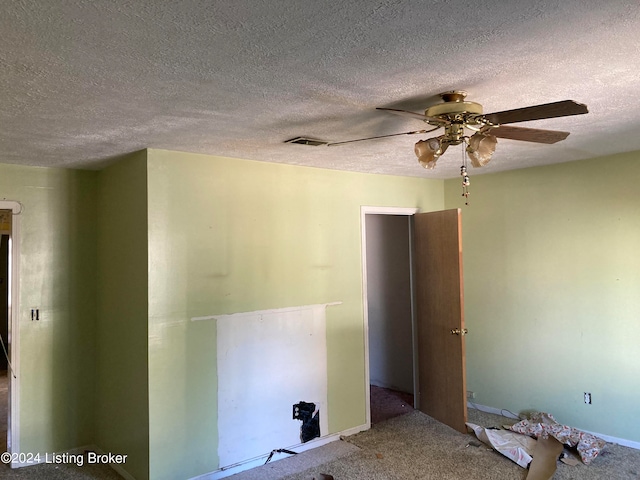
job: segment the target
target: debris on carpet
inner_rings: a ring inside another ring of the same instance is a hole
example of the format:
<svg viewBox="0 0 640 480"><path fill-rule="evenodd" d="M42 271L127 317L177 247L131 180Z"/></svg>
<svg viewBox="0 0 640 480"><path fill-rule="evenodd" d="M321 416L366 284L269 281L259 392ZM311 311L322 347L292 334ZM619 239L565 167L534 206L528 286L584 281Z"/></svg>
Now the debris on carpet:
<svg viewBox="0 0 640 480"><path fill-rule="evenodd" d="M492 428L486 428L467 422L467 426L473 430L477 438L482 442L488 445L498 452L510 459L525 469L532 460L533 451L536 444L536 440L528 436L511 431Z"/></svg>
<svg viewBox="0 0 640 480"><path fill-rule="evenodd" d="M575 455L564 447L576 449L583 463L587 465L597 457L606 444L604 440L596 436L565 425L559 424L551 414L535 412L529 418L507 427L505 431L497 428L485 428L472 423L466 423L479 440L524 468L529 468L526 480L546 480L551 479L555 472L558 459L568 465L577 465L579 462Z"/></svg>
<svg viewBox="0 0 640 480"><path fill-rule="evenodd" d="M515 432L536 437L535 438L552 436L562 444L576 448L580 456L583 463L587 465L597 457L606 444L604 440L592 434L581 431L575 428L560 424L555 419L551 414L545 413L533 413L528 420L523 420L511 426L510 429Z"/></svg>

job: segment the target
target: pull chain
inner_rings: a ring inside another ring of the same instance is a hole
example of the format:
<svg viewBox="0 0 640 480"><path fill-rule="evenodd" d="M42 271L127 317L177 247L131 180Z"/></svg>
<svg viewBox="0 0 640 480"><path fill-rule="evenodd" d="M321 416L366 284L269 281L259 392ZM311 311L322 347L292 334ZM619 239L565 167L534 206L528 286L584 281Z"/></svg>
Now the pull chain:
<svg viewBox="0 0 640 480"><path fill-rule="evenodd" d="M462 177L462 196L465 197L465 205L469 205L468 197L470 193L469 192L468 187L470 184L470 179L467 173L467 163L465 153L465 141L462 144L462 164L460 173Z"/></svg>

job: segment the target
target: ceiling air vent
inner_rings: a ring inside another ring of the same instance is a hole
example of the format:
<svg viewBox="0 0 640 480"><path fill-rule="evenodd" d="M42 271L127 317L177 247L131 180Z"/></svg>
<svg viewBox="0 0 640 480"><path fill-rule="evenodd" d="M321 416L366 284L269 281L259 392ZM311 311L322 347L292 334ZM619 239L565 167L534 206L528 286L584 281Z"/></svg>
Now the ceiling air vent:
<svg viewBox="0 0 640 480"><path fill-rule="evenodd" d="M314 146L326 145L329 142L321 141L321 140L304 137L296 137L291 139L284 141L284 143L297 144L305 145Z"/></svg>

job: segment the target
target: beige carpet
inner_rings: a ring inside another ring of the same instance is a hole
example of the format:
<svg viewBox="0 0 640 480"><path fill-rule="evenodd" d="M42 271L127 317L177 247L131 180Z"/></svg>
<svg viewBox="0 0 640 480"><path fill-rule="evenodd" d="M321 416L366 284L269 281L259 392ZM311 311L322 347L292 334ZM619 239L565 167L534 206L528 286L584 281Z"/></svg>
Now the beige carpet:
<svg viewBox="0 0 640 480"><path fill-rule="evenodd" d="M516 480L525 478L527 471L501 455L479 444L474 435L457 432L414 409L409 413L377 424L372 429L306 452L296 455L229 477L230 480L305 480L320 479L319 473L331 474L337 480ZM640 480L640 451L608 443L601 455L589 466L582 465L570 466L559 462L553 480ZM121 480L120 476L108 466L40 465L12 470L0 463L0 478L10 480L42 479L53 480ZM515 420L470 409L469 421L487 427L514 423ZM3 443L6 438L6 377L0 376L0 432Z"/></svg>
<svg viewBox="0 0 640 480"><path fill-rule="evenodd" d="M457 432L416 410L410 413L384 422L367 431L346 438L343 443L359 449L320 464L315 459L328 445L279 461L278 470L268 464L253 470L232 476L228 480L309 480L321 478L320 473L333 475L336 480L516 480L525 478L528 472L505 457L479 443L474 435ZM559 462L553 480L640 480L640 451L607 443L606 450L589 466L582 465L570 466ZM469 410L469 421L487 427L499 426L514 423L515 420L474 410ZM309 462L307 468L299 469L306 458ZM286 464L291 463L292 467L287 474Z"/></svg>
<svg viewBox="0 0 640 480"><path fill-rule="evenodd" d="M413 411L413 394L406 393L387 388L371 385L370 390L371 423L375 425L394 417L408 413Z"/></svg>

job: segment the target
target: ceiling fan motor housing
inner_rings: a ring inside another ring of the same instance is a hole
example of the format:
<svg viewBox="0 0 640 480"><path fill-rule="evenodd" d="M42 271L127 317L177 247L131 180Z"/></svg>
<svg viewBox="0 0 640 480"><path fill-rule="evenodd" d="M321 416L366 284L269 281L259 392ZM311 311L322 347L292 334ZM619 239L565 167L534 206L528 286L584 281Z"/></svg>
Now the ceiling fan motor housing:
<svg viewBox="0 0 640 480"><path fill-rule="evenodd" d="M429 119L442 119L441 125L445 130L444 141L451 145L458 145L464 141L464 128L469 125L476 126L483 126L483 109L481 104L475 102L463 101L466 96L466 92L460 91L452 91L439 94L444 102L431 106L425 110L425 116ZM427 120L427 123L434 125L439 125L438 120L433 121Z"/></svg>
<svg viewBox="0 0 640 480"><path fill-rule="evenodd" d="M482 115L483 111L481 104L475 102L463 101L455 101L451 102L444 102L430 107L425 110L425 116L432 117L444 116L448 118L451 116L468 114L473 115Z"/></svg>

